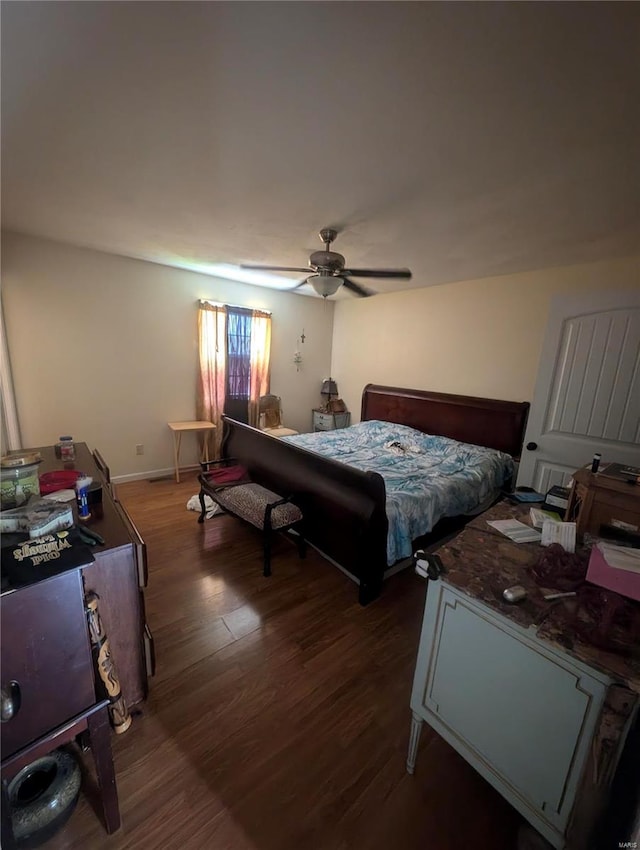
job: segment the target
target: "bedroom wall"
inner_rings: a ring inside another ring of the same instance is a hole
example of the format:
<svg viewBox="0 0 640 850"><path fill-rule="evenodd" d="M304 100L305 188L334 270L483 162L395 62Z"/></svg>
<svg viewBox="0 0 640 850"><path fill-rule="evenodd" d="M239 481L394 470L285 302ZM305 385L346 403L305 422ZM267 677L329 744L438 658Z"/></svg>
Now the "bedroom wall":
<svg viewBox="0 0 640 850"><path fill-rule="evenodd" d="M552 296L608 289L640 288L640 258L636 257L580 266L550 269L485 279L467 281L361 299L343 300L336 303L331 371L343 398L352 413L352 422L359 421L362 389L368 382L374 383L519 401L532 401L543 339Z"/></svg>
<svg viewBox="0 0 640 850"><path fill-rule="evenodd" d="M321 382L329 373L334 305L316 299L243 284L22 235L5 233L2 239L2 297L23 446L49 445L66 432L102 452L115 476L163 474L173 468L173 448L167 421L194 419L197 369L197 299L205 298L273 311L271 391L281 395L287 424L303 432L311 429L311 409L319 403ZM180 463L197 461L195 437L185 434ZM306 336L301 369L297 372L293 357L303 327ZM135 455L135 444L144 444L144 456Z"/></svg>

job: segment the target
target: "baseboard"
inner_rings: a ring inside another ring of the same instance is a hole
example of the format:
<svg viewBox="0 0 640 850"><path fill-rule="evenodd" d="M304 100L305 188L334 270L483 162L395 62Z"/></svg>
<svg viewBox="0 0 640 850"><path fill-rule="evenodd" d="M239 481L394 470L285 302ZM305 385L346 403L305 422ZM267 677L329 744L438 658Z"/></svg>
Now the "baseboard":
<svg viewBox="0 0 640 850"><path fill-rule="evenodd" d="M124 483L132 481L149 479L153 478L170 477L175 479L175 469L171 466L170 468L153 470L116 476L111 477L112 482L116 484L120 483ZM181 472L184 472L181 467Z"/></svg>

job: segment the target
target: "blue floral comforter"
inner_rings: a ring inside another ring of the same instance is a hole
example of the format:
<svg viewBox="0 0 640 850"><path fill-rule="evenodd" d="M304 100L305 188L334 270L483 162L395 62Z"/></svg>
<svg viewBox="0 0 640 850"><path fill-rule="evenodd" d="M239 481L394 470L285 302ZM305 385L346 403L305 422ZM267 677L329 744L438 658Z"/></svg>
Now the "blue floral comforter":
<svg viewBox="0 0 640 850"><path fill-rule="evenodd" d="M412 554L412 540L430 531L438 520L444 517L471 513L494 494L513 473L514 465L510 455L491 449L462 443L444 437L427 435L409 427L373 420L335 431L303 434L281 438L303 448L365 471L376 471L384 478L386 490L386 509L389 525L386 562L390 565Z"/></svg>

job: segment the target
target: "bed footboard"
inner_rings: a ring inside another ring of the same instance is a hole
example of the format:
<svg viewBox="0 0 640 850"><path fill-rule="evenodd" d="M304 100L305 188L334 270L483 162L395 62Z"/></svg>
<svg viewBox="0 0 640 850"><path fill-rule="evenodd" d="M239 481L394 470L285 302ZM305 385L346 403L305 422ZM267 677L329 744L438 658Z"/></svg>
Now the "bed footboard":
<svg viewBox="0 0 640 850"><path fill-rule="evenodd" d="M386 494L383 478L377 473L361 471L313 453L224 416L222 457L233 458L246 467L252 480L291 500L302 509L304 538L351 574L360 583L359 598L360 604L367 604L380 593L385 569L388 525L385 507Z"/></svg>

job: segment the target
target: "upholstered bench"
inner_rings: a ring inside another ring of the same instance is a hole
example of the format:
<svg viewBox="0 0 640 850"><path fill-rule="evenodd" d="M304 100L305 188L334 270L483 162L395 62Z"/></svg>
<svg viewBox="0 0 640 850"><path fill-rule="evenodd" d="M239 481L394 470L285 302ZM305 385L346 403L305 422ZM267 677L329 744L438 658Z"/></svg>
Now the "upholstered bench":
<svg viewBox="0 0 640 850"><path fill-rule="evenodd" d="M302 522L303 516L301 511L289 498L285 498L255 483L243 483L218 486L201 474L199 478L201 485L199 497L202 511L198 521L203 523L206 511L204 496L208 495L225 511L249 523L263 532L264 563L263 576L271 576L271 540L273 532L293 532ZM290 535L296 542L300 557L305 557L306 547L304 539L300 533Z"/></svg>

